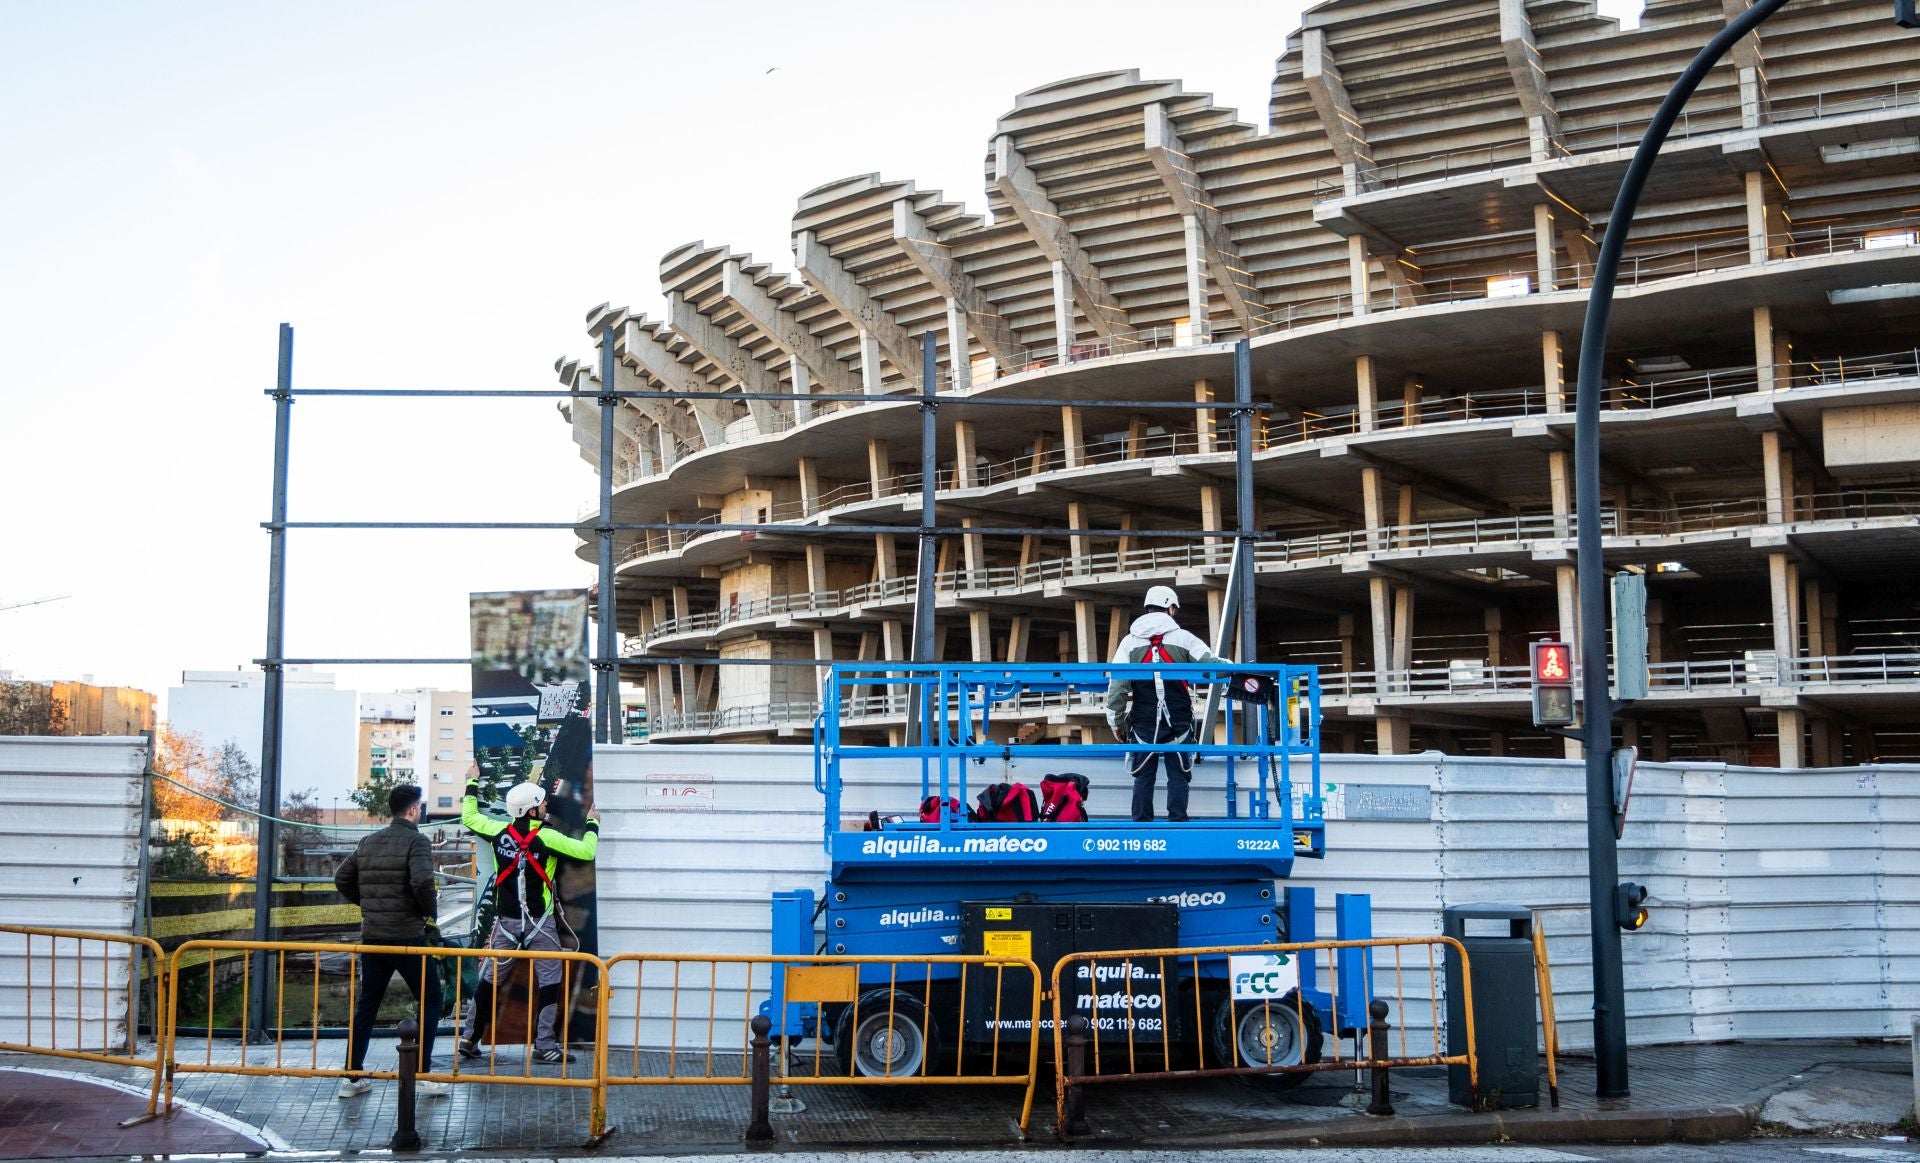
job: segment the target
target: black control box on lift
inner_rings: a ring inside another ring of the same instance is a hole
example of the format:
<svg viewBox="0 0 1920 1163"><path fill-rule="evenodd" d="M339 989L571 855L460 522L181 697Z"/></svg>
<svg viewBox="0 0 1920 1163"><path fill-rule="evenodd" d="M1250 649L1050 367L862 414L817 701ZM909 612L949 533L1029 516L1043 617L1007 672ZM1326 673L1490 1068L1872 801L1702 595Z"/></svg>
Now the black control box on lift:
<svg viewBox="0 0 1920 1163"><path fill-rule="evenodd" d="M1040 969L1042 990L1049 989L1055 965L1067 954L1178 946L1179 910L1171 903L1115 902L962 902L962 950L965 954L1029 957ZM1071 962L1059 986L1067 998L1063 1012L1084 1014L1100 1038L1161 1043L1163 1037L1178 1044L1184 1027L1177 1014L1162 1013L1163 998L1180 996L1163 988L1163 973L1178 979L1177 957L1141 962L1095 960ZM969 966L965 1017L968 1040L991 1040L996 1032L1025 1031L1031 1011L1031 994L1025 972L1007 972L991 966ZM1042 1002L1040 1029L1051 1034L1053 1006Z"/></svg>

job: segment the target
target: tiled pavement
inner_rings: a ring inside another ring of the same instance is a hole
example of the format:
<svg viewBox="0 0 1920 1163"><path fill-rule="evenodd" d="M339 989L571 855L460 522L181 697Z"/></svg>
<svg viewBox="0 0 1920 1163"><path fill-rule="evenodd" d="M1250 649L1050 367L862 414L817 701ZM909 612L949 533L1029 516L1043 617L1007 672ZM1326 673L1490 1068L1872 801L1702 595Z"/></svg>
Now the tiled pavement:
<svg viewBox="0 0 1920 1163"><path fill-rule="evenodd" d="M1828 1064L1904 1071L1910 1058L1906 1046L1805 1041L1637 1049L1631 1054L1633 1097L1622 1100L1595 1100L1591 1061L1575 1059L1561 1063L1562 1113L1732 1106L1756 1101L1797 1074ZM1228 1079L1117 1083L1088 1087L1089 1140L1108 1143L1156 1143L1203 1138L1218 1140L1307 1125L1331 1129L1357 1121L1351 1073L1328 1071L1283 1096L1258 1093ZM1021 1090L1011 1086L867 1087L801 1085L792 1088L805 1111L772 1115L776 1136L784 1143L813 1146L990 1146L1016 1143ZM338 1152L385 1148L395 1126L395 1084L377 1081L371 1094L348 1100L334 1098L335 1080L195 1074L178 1077L177 1096L266 1131L297 1150ZM587 1136L590 1100L586 1090L462 1083L451 1097L420 1100L419 1128L429 1150L555 1149L576 1148ZM745 1086L613 1086L608 1095L614 1146L628 1150L719 1147L739 1143L749 1115ZM1448 1104L1444 1067L1395 1071L1392 1085L1398 1114L1410 1121L1462 1113ZM1042 1144L1053 1140L1053 1095L1049 1076L1036 1093L1031 1136ZM118 1067L56 1062L58 1066L141 1085L144 1072ZM389 1049L369 1060L375 1070L392 1063ZM518 1071L521 1064L503 1053L496 1069ZM150 1153L129 1139L115 1153ZM41 1065L40 1061L7 1055L0 1063ZM557 1078L558 1068L542 1067L538 1074ZM1 1144L0 1156L25 1157Z"/></svg>
<svg viewBox="0 0 1920 1163"><path fill-rule="evenodd" d="M43 1068L9 1066L0 1070L0 1159L33 1159L101 1155L196 1154L259 1152L272 1146L272 1140L184 1108L171 1119L157 1119L126 1127L120 1124L146 1114L148 1093L142 1088L78 1076L55 1063Z"/></svg>

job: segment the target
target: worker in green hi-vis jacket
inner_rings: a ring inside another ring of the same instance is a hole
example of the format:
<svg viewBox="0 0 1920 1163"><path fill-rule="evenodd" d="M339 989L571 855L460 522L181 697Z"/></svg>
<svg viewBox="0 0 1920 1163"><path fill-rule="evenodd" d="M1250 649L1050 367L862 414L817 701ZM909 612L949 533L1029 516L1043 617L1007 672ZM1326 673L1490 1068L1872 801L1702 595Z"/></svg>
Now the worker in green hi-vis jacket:
<svg viewBox="0 0 1920 1163"><path fill-rule="evenodd" d="M558 930L566 923L556 906L553 878L558 856L592 862L597 852L599 823L590 804L586 810L585 832L577 839L545 825L546 793L537 783L516 783L505 796L512 821L500 820L480 811L478 782L468 782L463 800L462 824L491 845L497 872L491 888L495 895L495 916L486 948L559 952L563 949ZM558 1064L569 1057L555 1034L562 979L561 958L534 959L535 1005L538 1015L534 1061ZM474 1019L458 1047L463 1058L477 1058L494 1021L495 986L502 971L510 971L512 958L489 958L483 961L474 998Z"/></svg>

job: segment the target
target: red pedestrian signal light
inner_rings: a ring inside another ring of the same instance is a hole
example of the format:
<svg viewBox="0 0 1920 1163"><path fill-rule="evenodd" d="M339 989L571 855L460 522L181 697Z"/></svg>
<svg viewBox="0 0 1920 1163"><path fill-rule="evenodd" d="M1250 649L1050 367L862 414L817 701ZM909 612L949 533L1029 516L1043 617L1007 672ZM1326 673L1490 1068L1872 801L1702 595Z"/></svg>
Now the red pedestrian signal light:
<svg viewBox="0 0 1920 1163"><path fill-rule="evenodd" d="M1532 648L1532 658L1533 682L1540 684L1559 685L1571 685L1573 680L1569 647L1565 642L1536 642Z"/></svg>
<svg viewBox="0 0 1920 1163"><path fill-rule="evenodd" d="M1534 726L1570 726L1577 718L1570 645L1563 641L1541 641L1531 645L1532 707Z"/></svg>

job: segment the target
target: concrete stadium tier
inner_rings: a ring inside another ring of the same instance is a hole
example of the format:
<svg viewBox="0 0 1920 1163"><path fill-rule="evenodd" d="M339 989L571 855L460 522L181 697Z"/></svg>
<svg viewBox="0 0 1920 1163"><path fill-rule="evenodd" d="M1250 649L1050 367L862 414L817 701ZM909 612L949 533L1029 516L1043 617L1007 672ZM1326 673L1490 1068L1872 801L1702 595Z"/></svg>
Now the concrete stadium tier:
<svg viewBox="0 0 1920 1163"><path fill-rule="evenodd" d="M1525 668L1529 640L1575 640L1571 382L1589 279L1621 173L1670 78L1729 17L1723 3L1657 1L1627 30L1579 0L1446 0L1412 9L1366 0L1331 0L1310 10L1278 59L1265 129L1176 83L1121 70L1066 79L1019 94L984 140L985 212L879 173L832 180L797 197L790 273L723 246L693 241L662 257L660 309L594 308L587 334L614 352L615 390L677 394L617 403L614 456L615 522L756 526L618 534L617 618L630 654L780 660L906 658L915 601L914 545L923 489L934 488L941 524L935 645L945 658L1104 661L1151 583L1179 586L1191 628L1218 628L1235 525L1235 440L1229 412L1143 405L1231 400L1233 342L1250 340L1257 415L1251 443L1261 655L1324 667L1329 750L1550 756L1575 746L1530 727ZM1736 47L1699 88L1654 171L1625 252L1609 345L1603 414L1606 565L1648 575L1652 693L1624 712L1622 730L1652 758L1793 766L1920 760L1920 57L1891 30L1883 0L1794 4ZM807 739L818 704L814 666L635 665L658 741ZM937 336L938 470L931 483L920 472L921 336ZM1055 738L1104 729L1098 706L1029 707L1029 719ZM599 463L600 404L584 395L564 408L585 459ZM583 394L604 390L594 355L557 362L560 383ZM859 729L897 739L905 723L881 706ZM581 516L582 557L594 556L593 514ZM1047 407L967 406L1026 397ZM796 529L859 525L836 537Z"/></svg>

